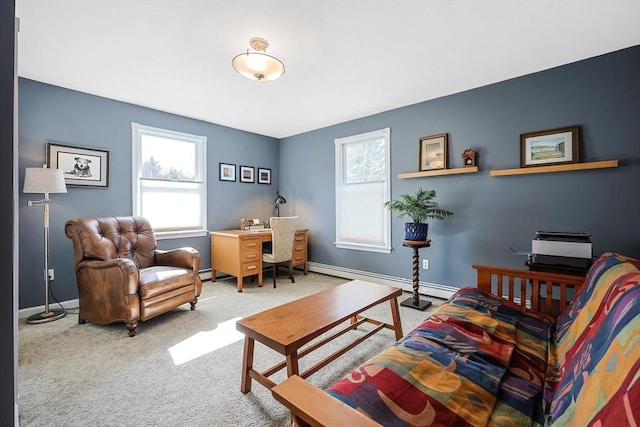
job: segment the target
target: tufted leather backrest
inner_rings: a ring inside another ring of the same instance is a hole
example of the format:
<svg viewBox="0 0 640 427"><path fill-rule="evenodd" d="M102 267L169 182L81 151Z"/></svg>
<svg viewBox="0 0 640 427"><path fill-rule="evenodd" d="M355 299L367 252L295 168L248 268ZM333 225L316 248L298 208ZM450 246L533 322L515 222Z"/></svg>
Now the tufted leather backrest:
<svg viewBox="0 0 640 427"><path fill-rule="evenodd" d="M84 260L108 260L118 258L127 258L134 262L139 268L145 268L154 265L155 251L157 247L156 240L148 220L142 217L126 216L128 217L103 217L77 218L67 221L65 225L65 234L73 241L74 255L76 265Z"/></svg>

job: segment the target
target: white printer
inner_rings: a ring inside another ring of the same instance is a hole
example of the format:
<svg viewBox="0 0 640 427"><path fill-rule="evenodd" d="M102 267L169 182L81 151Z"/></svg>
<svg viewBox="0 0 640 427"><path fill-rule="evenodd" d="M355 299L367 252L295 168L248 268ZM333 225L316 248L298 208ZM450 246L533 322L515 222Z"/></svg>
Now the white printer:
<svg viewBox="0 0 640 427"><path fill-rule="evenodd" d="M590 238L590 234L582 232L577 233L550 231L537 231L536 235L532 241L532 253L535 257L539 255L546 256L577 258L587 259L591 261L593 256L592 245Z"/></svg>

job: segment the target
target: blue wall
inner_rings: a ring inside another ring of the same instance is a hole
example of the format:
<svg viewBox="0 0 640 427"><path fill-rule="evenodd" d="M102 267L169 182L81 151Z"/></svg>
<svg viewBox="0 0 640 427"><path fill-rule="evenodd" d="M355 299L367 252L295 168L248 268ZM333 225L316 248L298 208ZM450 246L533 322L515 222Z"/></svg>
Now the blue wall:
<svg viewBox="0 0 640 427"><path fill-rule="evenodd" d="M72 247L71 241L64 236L64 223L70 218L86 216L132 215L132 171L131 122L199 135L207 136L208 229L237 228L240 217L268 219L272 214L278 179L278 140L268 137L70 90L25 79L19 79L19 184L22 189L25 167L41 167L46 158L46 142L51 141L71 145L102 148L110 151L110 187L106 188L69 187L67 194L52 194L50 233L50 268L55 268L55 279L52 288L57 299L62 301L77 298ZM27 201L40 199L41 195L20 193L20 308L44 304L43 261L43 216L41 208L27 207ZM218 181L218 166L220 162L272 168L272 185ZM180 246L192 246L200 251L203 269L210 268L209 236L203 238L159 240L159 247L163 249Z"/></svg>
<svg viewBox="0 0 640 427"><path fill-rule="evenodd" d="M127 215L131 213L131 122L208 136L209 194L209 229L234 228L240 216L266 218L272 214L272 201L278 186L289 202L281 207L281 215L298 214L302 225L310 228L309 257L313 262L405 278L411 278L411 251L401 246L404 220L392 219L392 254L376 254L335 248L334 139L391 126L392 199L421 187L437 190L440 205L455 212L454 218L430 223L431 247L420 252L431 261L430 271L421 273L421 280L455 287L476 283L472 263L522 267L524 259L511 254L509 246L528 251L536 230L590 231L596 255L610 249L640 258L640 234L638 186L640 179L640 46L572 64L279 140L23 79L20 80L20 186L27 166L39 166L44 162L46 141L110 149L111 159L111 186L107 189L70 188L67 194L53 195L51 231L51 266L57 270L53 289L60 300L77 298L71 244L62 233L66 218L94 215ZM581 125L580 158L582 162L619 159L620 168L519 176L490 177L489 170L519 167L519 134L573 125ZM39 209L25 207L30 195L20 194L20 308L43 304L42 265L42 214ZM449 168L462 167L460 154L469 146L478 152L480 173L398 180L396 174L417 171L418 137L448 132ZM219 161L272 168L273 186L220 182L217 174ZM203 268L210 267L209 238L160 241L160 246L192 245L202 252Z"/></svg>
<svg viewBox="0 0 640 427"><path fill-rule="evenodd" d="M537 230L585 231L591 233L595 255L611 249L640 258L640 232L638 187L640 180L640 46L564 66L283 139L280 145L280 187L290 203L283 207L283 213L301 215L310 229L310 259L319 263L405 278L411 278L411 250L402 246L404 220L392 219L392 254L377 254L335 248L334 139L387 127L391 128L392 199L397 199L402 194L415 192L420 186L436 190L441 206L456 212L451 219L430 222L429 233L433 245L419 253L430 260L430 270L421 272L421 280L456 287L476 283L472 263L523 267L524 258L512 255L509 247L530 251L532 238ZM620 168L515 176L491 177L489 170L519 167L519 134L580 124L580 162L619 159ZM420 136L449 133L448 155L450 168L462 167L461 154L468 146L478 151L480 173L399 180L397 174L418 171L418 140ZM303 159L313 159L312 165Z"/></svg>

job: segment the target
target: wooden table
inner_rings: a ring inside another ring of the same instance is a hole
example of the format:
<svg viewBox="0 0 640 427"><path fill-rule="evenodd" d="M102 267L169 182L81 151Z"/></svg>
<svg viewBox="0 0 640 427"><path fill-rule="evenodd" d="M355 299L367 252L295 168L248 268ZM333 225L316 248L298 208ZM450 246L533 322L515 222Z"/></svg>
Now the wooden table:
<svg viewBox="0 0 640 427"><path fill-rule="evenodd" d="M394 330L396 341L403 336L397 300L402 293L400 288L355 280L344 284L273 308L237 321L236 328L245 335L242 368L241 390L243 394L250 391L252 379L270 389L277 384L268 377L286 367L288 377L295 375L306 378L364 340L385 328ZM347 332L366 322L376 325L373 329L341 349L329 355L302 373L299 372L298 359ZM253 369L254 345L256 340L285 356L284 361L262 372ZM393 325L361 316L361 312L386 301L390 303ZM328 337L301 350L304 345L349 319L350 323Z"/></svg>

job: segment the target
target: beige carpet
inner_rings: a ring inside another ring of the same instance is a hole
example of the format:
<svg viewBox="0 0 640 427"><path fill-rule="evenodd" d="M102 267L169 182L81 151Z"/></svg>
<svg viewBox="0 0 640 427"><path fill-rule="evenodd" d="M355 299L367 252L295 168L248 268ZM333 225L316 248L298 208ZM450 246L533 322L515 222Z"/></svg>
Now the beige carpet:
<svg viewBox="0 0 640 427"><path fill-rule="evenodd" d="M306 276L296 271L296 283L292 284L284 277L278 280L278 289L273 289L270 276L265 276L265 287L245 282L244 293L236 293L235 279L205 282L196 310L190 312L188 304L168 313L140 324L136 337L130 339L122 322L105 326L77 323L77 314L70 314L58 321L37 325L27 324L22 319L19 328L19 366L20 426L289 426L289 412L276 401L268 390L254 381L252 391L245 395L240 392L240 376L243 346L242 337L235 330L235 321L240 318L309 294L341 284L348 280L312 273ZM307 379L318 387L327 387L354 368L394 342L392 330L384 330L348 352ZM348 342L372 327L366 325L300 360L301 370ZM256 342L254 368L263 370L282 360L281 356ZM428 312L401 307L402 330L407 333L425 319ZM390 322L391 317L388 303L367 311L371 317ZM277 382L283 381L285 375L282 371L270 378ZM400 301L411 295L406 293Z"/></svg>

